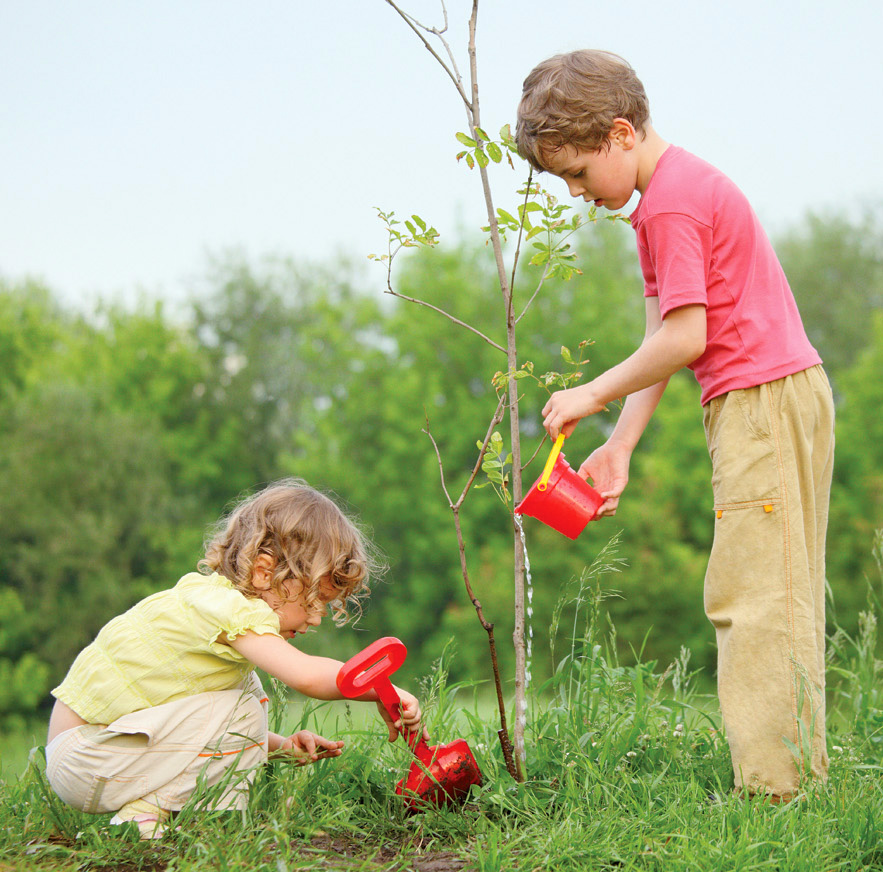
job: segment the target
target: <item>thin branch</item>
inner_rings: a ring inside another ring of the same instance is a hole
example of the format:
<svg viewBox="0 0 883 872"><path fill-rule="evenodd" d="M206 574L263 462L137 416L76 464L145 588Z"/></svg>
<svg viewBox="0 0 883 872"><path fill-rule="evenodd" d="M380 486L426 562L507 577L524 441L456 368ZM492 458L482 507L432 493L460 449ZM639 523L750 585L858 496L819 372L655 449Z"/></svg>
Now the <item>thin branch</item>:
<svg viewBox="0 0 883 872"><path fill-rule="evenodd" d="M519 762L514 754L507 723L505 702L494 633L494 625L484 617L482 604L475 595L470 580L466 558L466 547L462 532L459 512L462 499L468 489L468 485L457 504L452 503L445 482L443 463L438 446L429 428L428 420L424 431L431 440L438 460L443 490L448 499L453 516L461 565L461 570L467 594L475 609L479 621L487 634L501 727L498 736L508 772L516 780L522 780ZM479 457L483 457L495 424L492 420ZM498 406L495 418L500 414L503 406L502 401ZM475 477L475 470L469 482Z"/></svg>
<svg viewBox="0 0 883 872"><path fill-rule="evenodd" d="M544 435L542 440L528 461L522 466L522 470L526 469L533 461L539 453L543 446L545 445L547 437L548 436Z"/></svg>
<svg viewBox="0 0 883 872"><path fill-rule="evenodd" d="M475 479L480 468L495 427L502 421L504 412L503 411L507 397L505 391L500 398L496 410L488 428L475 465L469 478L456 504L452 508L456 507L458 509L462 504Z"/></svg>
<svg viewBox="0 0 883 872"><path fill-rule="evenodd" d="M510 280L510 288L514 290L515 282L516 268L519 260L522 241L524 233L524 215L526 214L522 209L522 219L519 223L519 231L514 255ZM532 181L533 171L533 167L530 167L527 181L525 187L525 196L523 206L525 208L530 196L530 188ZM520 316L516 320L516 325L520 320Z"/></svg>
<svg viewBox="0 0 883 872"><path fill-rule="evenodd" d="M488 337L478 329L464 322L442 309L425 301L402 294L394 290L388 281L388 289L386 292L393 296L428 308L444 316L454 323L465 328L478 336L494 348L505 354L506 349Z"/></svg>
<svg viewBox="0 0 883 872"><path fill-rule="evenodd" d="M434 33L446 47L450 57L451 52L444 40L437 31L425 27L408 15L391 0L385 0L406 23L417 36L426 48L432 55L451 79L467 108L471 110L471 104L463 88L459 73L455 73L438 54L423 34L421 29Z"/></svg>
<svg viewBox="0 0 883 872"><path fill-rule="evenodd" d="M520 315L515 320L516 325L520 322L541 290L548 276L551 267L549 262L547 262L535 290L525 305Z"/></svg>

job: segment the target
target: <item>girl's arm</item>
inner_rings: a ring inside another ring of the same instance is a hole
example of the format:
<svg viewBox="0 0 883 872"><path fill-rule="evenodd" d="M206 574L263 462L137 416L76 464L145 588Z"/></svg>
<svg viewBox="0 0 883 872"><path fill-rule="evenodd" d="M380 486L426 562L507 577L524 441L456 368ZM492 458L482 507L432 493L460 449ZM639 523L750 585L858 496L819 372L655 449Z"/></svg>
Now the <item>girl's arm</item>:
<svg viewBox="0 0 883 872"><path fill-rule="evenodd" d="M227 643L253 664L298 692L316 699L333 700L344 698L337 687L336 678L343 663L335 659L305 654L280 637L272 634L258 634L250 631ZM393 721L373 690L360 697L362 701L377 702L381 714L389 727L391 742L403 728L413 733L420 729L422 715L418 701L414 696L400 688L394 687L401 700L402 714L400 719Z"/></svg>

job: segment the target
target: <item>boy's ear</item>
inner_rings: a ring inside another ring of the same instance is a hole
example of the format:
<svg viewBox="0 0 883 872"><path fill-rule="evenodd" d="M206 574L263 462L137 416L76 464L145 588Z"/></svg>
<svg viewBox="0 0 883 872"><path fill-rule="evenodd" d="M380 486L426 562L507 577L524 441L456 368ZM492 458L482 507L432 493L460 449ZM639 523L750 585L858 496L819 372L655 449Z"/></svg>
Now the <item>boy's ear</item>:
<svg viewBox="0 0 883 872"><path fill-rule="evenodd" d="M268 590L270 589L275 567L275 562L271 556L267 554L261 553L254 561L252 573L252 586L257 590Z"/></svg>
<svg viewBox="0 0 883 872"><path fill-rule="evenodd" d="M634 127L628 120L621 118L615 118L608 135L610 142L625 150L630 150L634 147L637 140L637 135Z"/></svg>

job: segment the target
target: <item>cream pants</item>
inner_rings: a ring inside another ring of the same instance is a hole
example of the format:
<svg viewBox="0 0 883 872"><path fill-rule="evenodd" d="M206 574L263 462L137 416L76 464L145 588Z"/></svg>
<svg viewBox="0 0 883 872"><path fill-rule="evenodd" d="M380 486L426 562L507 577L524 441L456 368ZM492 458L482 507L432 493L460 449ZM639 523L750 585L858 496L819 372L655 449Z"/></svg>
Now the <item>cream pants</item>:
<svg viewBox="0 0 883 872"><path fill-rule="evenodd" d="M751 389L732 391L707 403L703 420L713 469L715 535L705 581L705 610L716 631L718 651L718 690L723 720L732 756L736 789L791 796L807 774L825 780L828 766L825 737L825 542L834 451L834 412L830 387L821 365Z"/></svg>
<svg viewBox="0 0 883 872"><path fill-rule="evenodd" d="M47 776L52 789L68 804L89 814L117 811L130 802L141 799L168 811L180 810L199 787L223 784L212 798L212 809L243 809L255 768L267 760L267 698L253 672L241 689L204 693L128 714L107 725L83 725L63 732L47 746Z"/></svg>

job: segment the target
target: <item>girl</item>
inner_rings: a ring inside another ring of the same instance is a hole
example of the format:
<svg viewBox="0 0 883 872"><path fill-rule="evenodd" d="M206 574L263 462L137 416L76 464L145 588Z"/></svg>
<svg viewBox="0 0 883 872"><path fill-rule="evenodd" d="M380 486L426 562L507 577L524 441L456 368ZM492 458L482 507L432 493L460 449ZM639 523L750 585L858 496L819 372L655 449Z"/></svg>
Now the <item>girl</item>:
<svg viewBox="0 0 883 872"><path fill-rule="evenodd" d="M303 729L287 738L268 731L267 698L254 671L257 666L301 693L317 699L341 699L335 682L341 661L304 654L287 642L319 624L330 606L335 624L347 621L347 604L367 594L367 576L374 567L364 536L331 500L297 479L273 484L242 503L220 524L195 572L186 575L172 588L148 597L108 623L77 657L63 682L51 692L56 699L50 721L46 752L48 783L65 802L87 813L117 812L110 823L136 822L143 838L159 838L171 813L181 809L199 784L220 785L212 809L242 809L255 767L266 761L269 753L288 755L300 764L340 755L344 745ZM394 723L372 690L361 699L377 702L393 742L400 730L420 731L421 713L417 698L398 688L403 715Z"/></svg>

